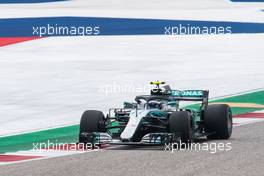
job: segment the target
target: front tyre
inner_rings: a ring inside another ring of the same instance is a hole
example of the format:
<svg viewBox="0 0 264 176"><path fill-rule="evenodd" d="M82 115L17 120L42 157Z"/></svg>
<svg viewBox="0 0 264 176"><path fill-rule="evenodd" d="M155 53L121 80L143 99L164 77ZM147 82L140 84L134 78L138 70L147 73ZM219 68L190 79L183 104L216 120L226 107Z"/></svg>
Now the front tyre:
<svg viewBox="0 0 264 176"><path fill-rule="evenodd" d="M104 115L101 111L93 110L86 110L82 115L80 123L80 130L79 141L80 143L85 141L82 134L85 133L102 132L106 132L105 125L105 119Z"/></svg>
<svg viewBox="0 0 264 176"><path fill-rule="evenodd" d="M181 138L181 142L186 144L191 143L194 141L194 137L193 126L191 116L189 112L185 111L176 111L171 114L169 118L169 124L170 132L178 134L180 134Z"/></svg>

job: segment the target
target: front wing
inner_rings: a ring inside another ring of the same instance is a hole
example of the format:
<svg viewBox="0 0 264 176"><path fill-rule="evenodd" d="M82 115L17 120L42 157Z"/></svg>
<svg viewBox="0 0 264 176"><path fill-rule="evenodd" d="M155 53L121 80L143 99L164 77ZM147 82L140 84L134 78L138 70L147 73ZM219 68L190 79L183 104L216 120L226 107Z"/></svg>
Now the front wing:
<svg viewBox="0 0 264 176"><path fill-rule="evenodd" d="M112 136L107 133L94 132L92 133L81 133L80 136L82 138L82 142L84 143L99 144L121 145L163 145L166 143L178 142L180 139L180 135L175 133L149 133L143 136L141 140L142 141L137 142L119 139L113 139Z"/></svg>

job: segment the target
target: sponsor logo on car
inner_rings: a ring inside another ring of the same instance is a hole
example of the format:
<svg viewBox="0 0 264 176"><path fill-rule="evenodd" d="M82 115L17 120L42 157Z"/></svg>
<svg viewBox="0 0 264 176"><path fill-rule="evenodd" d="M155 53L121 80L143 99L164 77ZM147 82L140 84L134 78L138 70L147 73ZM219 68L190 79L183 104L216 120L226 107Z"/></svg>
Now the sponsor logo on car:
<svg viewBox="0 0 264 176"><path fill-rule="evenodd" d="M188 90L182 91L176 90L172 90L172 96L183 97L199 97L203 96L203 91L201 90Z"/></svg>

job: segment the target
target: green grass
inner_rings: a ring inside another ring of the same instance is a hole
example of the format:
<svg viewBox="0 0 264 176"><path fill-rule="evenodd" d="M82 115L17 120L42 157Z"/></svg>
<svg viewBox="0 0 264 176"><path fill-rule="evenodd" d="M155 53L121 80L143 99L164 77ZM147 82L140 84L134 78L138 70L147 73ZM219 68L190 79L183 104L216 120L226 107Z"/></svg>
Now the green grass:
<svg viewBox="0 0 264 176"><path fill-rule="evenodd" d="M259 91L251 93L235 96L229 97L230 98L225 98L213 101L210 102L226 102L243 103L253 103L260 104L264 105L264 90L260 90L262 91Z"/></svg>
<svg viewBox="0 0 264 176"><path fill-rule="evenodd" d="M0 153L11 152L17 151L20 150L28 150L33 148L33 143L41 142L45 142L45 144L48 140L51 142L72 143L74 143L78 141L79 127L79 125L73 125L75 126L70 126L41 131L24 134L15 135L13 136L1 137L0 140Z"/></svg>

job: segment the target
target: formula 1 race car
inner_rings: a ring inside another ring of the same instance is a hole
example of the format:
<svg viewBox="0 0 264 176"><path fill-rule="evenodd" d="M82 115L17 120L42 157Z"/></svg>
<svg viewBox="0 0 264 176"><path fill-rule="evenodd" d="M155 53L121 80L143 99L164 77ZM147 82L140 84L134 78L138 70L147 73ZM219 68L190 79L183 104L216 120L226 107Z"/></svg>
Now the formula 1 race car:
<svg viewBox="0 0 264 176"><path fill-rule="evenodd" d="M144 145L162 145L166 143L171 143L180 141L183 143L191 143L195 140L202 137L207 137L207 139L226 139L230 138L232 131L232 113L230 107L225 104L216 104L208 105L208 101L209 91L205 90L186 90L182 91L176 90L171 90L170 86L167 85L160 87L161 84L165 84L165 82L160 82L152 82L150 83L157 86L153 89L152 88L150 95L144 95L136 96L135 101L131 103L125 102L123 108L111 108L105 117L103 112L95 110L88 110L84 112L81 118L80 125L79 143L106 144L123 144L127 145L131 144ZM182 101L200 101L199 105L199 109L187 108L180 108L179 103Z"/></svg>

